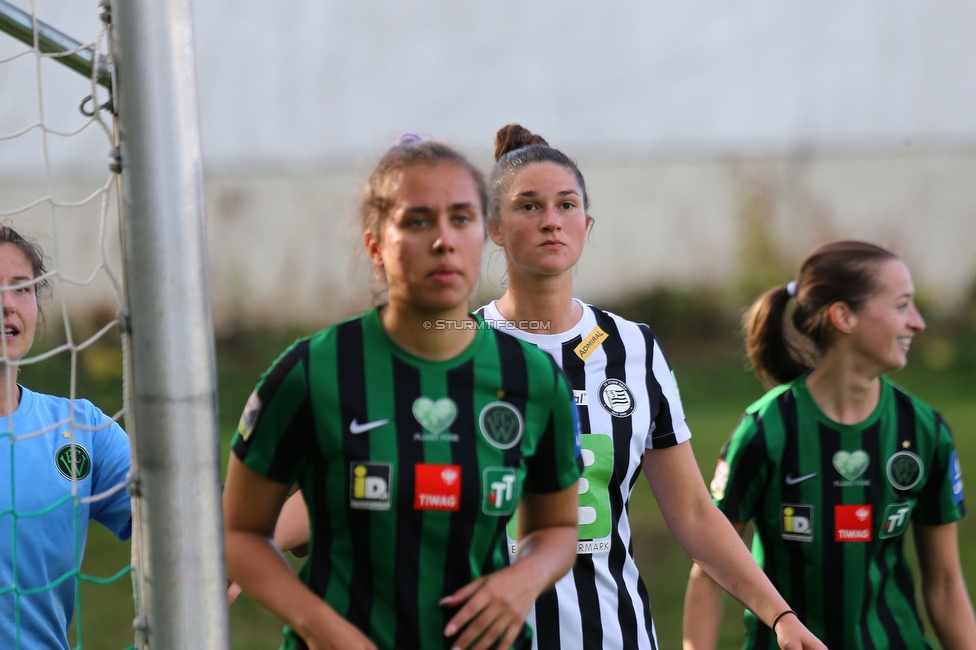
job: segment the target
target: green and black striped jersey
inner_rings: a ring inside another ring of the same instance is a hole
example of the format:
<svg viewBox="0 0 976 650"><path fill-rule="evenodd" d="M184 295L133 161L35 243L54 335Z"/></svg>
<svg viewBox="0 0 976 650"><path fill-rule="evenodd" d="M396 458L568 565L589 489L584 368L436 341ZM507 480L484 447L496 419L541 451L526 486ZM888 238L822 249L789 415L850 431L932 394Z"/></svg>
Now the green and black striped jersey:
<svg viewBox="0 0 976 650"><path fill-rule="evenodd" d="M810 630L833 650L875 650L928 647L915 603L913 578L903 551L904 537L910 522L927 526L955 522L965 513L961 473L949 428L935 410L881 378L880 402L870 417L855 425L843 425L829 419L815 403L806 386L806 375L773 390L749 408L724 449L710 488L719 508L733 521L755 521L753 553L760 566ZM777 649L775 634L747 611L745 649Z"/></svg>
<svg viewBox="0 0 976 650"><path fill-rule="evenodd" d="M472 580L508 565L505 528L523 492L546 493L567 489L580 477L579 427L572 392L562 373L546 353L480 323L473 341L458 357L438 362L421 359L401 349L385 333L377 309L294 343L261 379L247 406L232 445L235 455L252 470L275 481L300 484L308 505L312 535L308 560L300 572L301 579L339 613L369 636L381 648L449 648L443 629L453 613L438 602ZM307 647L294 632L285 627L284 649ZM531 633L524 627L516 645L525 644Z"/></svg>

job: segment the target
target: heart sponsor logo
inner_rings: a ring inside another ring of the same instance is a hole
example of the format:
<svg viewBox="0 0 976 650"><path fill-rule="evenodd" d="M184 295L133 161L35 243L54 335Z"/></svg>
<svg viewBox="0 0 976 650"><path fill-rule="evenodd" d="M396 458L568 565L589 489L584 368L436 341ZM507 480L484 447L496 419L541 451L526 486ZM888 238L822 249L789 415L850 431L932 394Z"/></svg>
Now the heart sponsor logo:
<svg viewBox="0 0 976 650"><path fill-rule="evenodd" d="M454 421L457 415L457 406L450 398L444 397L435 401L425 397L419 397L413 402L412 412L416 420L429 432L436 435L448 428Z"/></svg>
<svg viewBox="0 0 976 650"><path fill-rule="evenodd" d="M870 484L870 479L860 479L870 465L870 457L868 453L861 449L850 452L842 450L835 453L832 458L832 463L836 471L843 477L844 481L835 481L833 485L842 487L859 486L866 486Z"/></svg>

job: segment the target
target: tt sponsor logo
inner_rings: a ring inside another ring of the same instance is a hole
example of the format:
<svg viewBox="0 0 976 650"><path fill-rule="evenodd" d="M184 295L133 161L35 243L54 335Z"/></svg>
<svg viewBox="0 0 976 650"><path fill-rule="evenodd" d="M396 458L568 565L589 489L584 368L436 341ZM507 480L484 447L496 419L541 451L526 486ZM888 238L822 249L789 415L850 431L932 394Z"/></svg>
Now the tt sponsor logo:
<svg viewBox="0 0 976 650"><path fill-rule="evenodd" d="M509 515L513 513L517 502L517 477L514 469L502 467L489 467L484 470L482 484L483 500L482 509L485 514L499 516Z"/></svg>
<svg viewBox="0 0 976 650"><path fill-rule="evenodd" d="M391 505L390 488L392 482L393 466L389 463L363 462L352 462L350 468L350 508L365 510L389 510Z"/></svg>
<svg viewBox="0 0 976 650"><path fill-rule="evenodd" d="M835 505L834 509L835 531L835 542L867 542L872 541L872 506L867 504L859 505Z"/></svg>
<svg viewBox="0 0 976 650"><path fill-rule="evenodd" d="M805 542L812 542L814 537L813 528L813 506L805 504L781 504L781 537L786 540Z"/></svg>
<svg viewBox="0 0 976 650"><path fill-rule="evenodd" d="M461 493L461 465L416 464L415 469L415 495L414 506L416 510L458 511L460 507Z"/></svg>
<svg viewBox="0 0 976 650"><path fill-rule="evenodd" d="M883 514L881 531L879 537L883 539L902 535L908 528L914 503L894 503L887 506Z"/></svg>

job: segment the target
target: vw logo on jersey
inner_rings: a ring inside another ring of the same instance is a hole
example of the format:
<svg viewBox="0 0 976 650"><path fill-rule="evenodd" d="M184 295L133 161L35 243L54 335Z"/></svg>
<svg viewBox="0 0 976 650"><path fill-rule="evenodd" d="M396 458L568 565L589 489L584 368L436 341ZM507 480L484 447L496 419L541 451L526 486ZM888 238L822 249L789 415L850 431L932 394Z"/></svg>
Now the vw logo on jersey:
<svg viewBox="0 0 976 650"><path fill-rule="evenodd" d="M521 413L512 405L503 401L496 401L488 404L481 411L479 418L480 429L487 441L499 449L510 449L519 443L523 434L524 425Z"/></svg>
<svg viewBox="0 0 976 650"><path fill-rule="evenodd" d="M921 459L911 451L899 451L891 456L888 461L886 471L890 483L898 490L909 490L919 483L924 473L924 466Z"/></svg>
<svg viewBox="0 0 976 650"><path fill-rule="evenodd" d="M91 470L91 460L88 452L83 446L76 444L67 444L59 448L55 454L54 459L55 465L58 470L66 479L76 481L84 480L89 474Z"/></svg>
<svg viewBox="0 0 976 650"><path fill-rule="evenodd" d="M599 391L599 397L601 404L604 408L611 416L621 418L631 415L635 408L635 400L628 386L620 380L611 378L604 381L601 385Z"/></svg>

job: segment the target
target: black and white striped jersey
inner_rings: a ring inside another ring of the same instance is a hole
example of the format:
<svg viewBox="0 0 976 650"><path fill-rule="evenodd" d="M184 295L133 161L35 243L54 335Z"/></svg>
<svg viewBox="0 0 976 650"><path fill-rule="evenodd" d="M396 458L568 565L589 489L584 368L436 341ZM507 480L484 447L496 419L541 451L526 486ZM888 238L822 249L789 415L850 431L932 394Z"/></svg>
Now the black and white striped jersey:
<svg viewBox="0 0 976 650"><path fill-rule="evenodd" d="M634 561L627 506L642 466L643 450L668 447L690 439L673 373L651 329L577 301L583 307L583 316L571 330L556 334L548 332L547 322L507 323L494 301L478 311L486 320L519 338L536 345L553 356L569 378L580 417L584 472L579 484L579 538L577 560L573 570L539 598L527 621L535 631L533 647L542 650L574 650L611 648L653 650L658 648L648 595Z"/></svg>

